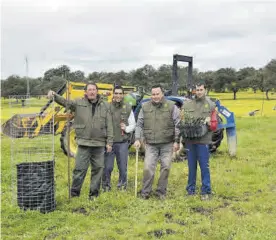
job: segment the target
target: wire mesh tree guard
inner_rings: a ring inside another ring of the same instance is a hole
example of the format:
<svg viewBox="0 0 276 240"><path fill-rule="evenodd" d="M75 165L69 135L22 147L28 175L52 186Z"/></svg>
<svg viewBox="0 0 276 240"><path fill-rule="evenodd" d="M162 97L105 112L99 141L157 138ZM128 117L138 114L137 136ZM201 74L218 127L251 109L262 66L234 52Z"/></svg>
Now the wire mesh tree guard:
<svg viewBox="0 0 276 240"><path fill-rule="evenodd" d="M12 200L15 205L16 199L18 206L22 209L38 210L43 213L49 212L54 210L56 206L55 196L54 159L54 134L55 130L54 109L54 104L49 104L48 108L42 112L41 111L47 102L46 96L17 96L9 96L9 104L12 117L5 123L5 127L1 130L11 138L11 178Z"/></svg>

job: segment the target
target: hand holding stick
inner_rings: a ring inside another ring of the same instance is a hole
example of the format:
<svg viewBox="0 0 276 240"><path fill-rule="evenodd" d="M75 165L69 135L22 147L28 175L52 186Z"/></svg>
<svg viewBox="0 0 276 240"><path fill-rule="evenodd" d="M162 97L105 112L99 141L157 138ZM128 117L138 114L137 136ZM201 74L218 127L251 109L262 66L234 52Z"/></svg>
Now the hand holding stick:
<svg viewBox="0 0 276 240"><path fill-rule="evenodd" d="M124 136L124 131L125 133L126 126L124 122L124 116L123 118L122 116L120 125L121 129L121 135Z"/></svg>

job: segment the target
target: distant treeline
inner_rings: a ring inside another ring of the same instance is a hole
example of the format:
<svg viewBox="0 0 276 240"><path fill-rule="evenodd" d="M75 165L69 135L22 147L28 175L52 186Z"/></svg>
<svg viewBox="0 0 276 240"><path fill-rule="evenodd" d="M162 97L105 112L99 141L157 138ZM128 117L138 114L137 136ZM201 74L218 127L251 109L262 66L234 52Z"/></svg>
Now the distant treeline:
<svg viewBox="0 0 276 240"><path fill-rule="evenodd" d="M151 86L159 83L167 90L171 89L172 83L172 65L162 65L157 69L150 65L146 65L130 72L121 71L117 72L92 72L86 77L84 72L80 71L71 71L69 67L65 65L63 65L56 68L52 68L46 71L42 77L36 78L29 78L30 95L43 95L47 93L49 89L57 90L65 83L65 79L75 82L89 82L87 81L106 83L112 83L116 82L124 85L139 86L143 86L145 90L149 90ZM205 80L208 89L217 92L224 92L229 91L233 92L233 99L236 99L236 95L239 90L244 90L251 88L255 91L260 90L267 93L266 94L267 99L269 99L269 91L276 91L276 59L273 59L262 68L258 69L251 67L247 67L237 70L233 68L222 68L215 71L210 71L202 72L197 69L193 69L193 82L200 80ZM11 75L6 79L1 81L1 96L5 98L11 95L26 95L27 91L27 82L26 77L22 77L15 75ZM188 74L187 67L179 67L180 87L182 90L186 90L187 74Z"/></svg>

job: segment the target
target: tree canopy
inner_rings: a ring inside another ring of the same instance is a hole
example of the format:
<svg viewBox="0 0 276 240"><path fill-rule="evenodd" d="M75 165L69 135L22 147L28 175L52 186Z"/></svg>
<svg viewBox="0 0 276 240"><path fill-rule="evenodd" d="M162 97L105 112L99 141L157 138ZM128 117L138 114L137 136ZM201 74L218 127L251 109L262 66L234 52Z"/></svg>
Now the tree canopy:
<svg viewBox="0 0 276 240"><path fill-rule="evenodd" d="M150 89L151 86L160 83L166 90L170 90L172 85L172 65L162 65L156 69L152 66L147 64L144 66L128 72L123 70L116 72L92 72L86 77L84 72L79 70L75 71L71 71L70 67L66 65L61 65L56 68L52 68L46 71L43 76L36 78L29 78L31 95L42 95L47 93L49 89L56 90L60 88L65 82L67 80L75 82L85 82L90 81L94 82L111 83L118 82L124 85L139 86L143 86L146 91ZM241 90L245 90L251 88L255 91L260 90L266 93L267 100L269 98L268 91L276 91L276 59L273 59L262 68L258 69L251 67L242 68L237 70L233 68L221 68L215 71L207 71L203 72L193 68L193 82L200 80L205 80L208 89L217 92L233 92L233 99L237 99L237 93ZM21 77L16 75L12 75L1 81L1 93L2 97L7 97L11 95L25 95L27 91L27 81L26 77ZM188 68L186 67L178 67L179 79L179 86L182 90L186 88Z"/></svg>

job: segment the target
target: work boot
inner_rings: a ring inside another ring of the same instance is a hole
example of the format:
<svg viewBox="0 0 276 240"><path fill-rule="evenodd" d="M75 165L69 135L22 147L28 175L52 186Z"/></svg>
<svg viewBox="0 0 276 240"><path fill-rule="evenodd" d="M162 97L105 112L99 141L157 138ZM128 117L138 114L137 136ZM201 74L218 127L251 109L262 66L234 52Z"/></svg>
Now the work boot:
<svg viewBox="0 0 276 240"><path fill-rule="evenodd" d="M191 197L196 195L196 193L191 191L189 192L187 192L186 196Z"/></svg>
<svg viewBox="0 0 276 240"><path fill-rule="evenodd" d="M89 196L89 201L95 201L98 196L99 195L93 195Z"/></svg>
<svg viewBox="0 0 276 240"><path fill-rule="evenodd" d="M94 196L89 196L89 201L95 201L96 199L96 197Z"/></svg>
<svg viewBox="0 0 276 240"><path fill-rule="evenodd" d="M156 191L155 194L156 197L161 200L165 200L166 198L166 194L162 193L158 191Z"/></svg>
<svg viewBox="0 0 276 240"><path fill-rule="evenodd" d="M141 193L140 196L142 199L146 200L150 198L149 194L145 194Z"/></svg>
<svg viewBox="0 0 276 240"><path fill-rule="evenodd" d="M104 193L105 192L110 192L111 191L111 187L107 186L106 187L102 187Z"/></svg>
<svg viewBox="0 0 276 240"><path fill-rule="evenodd" d="M117 188L119 191L125 191L127 189L126 185L118 185Z"/></svg>
<svg viewBox="0 0 276 240"><path fill-rule="evenodd" d="M162 194L158 195L158 198L163 201L164 200L166 200L166 195Z"/></svg>
<svg viewBox="0 0 276 240"><path fill-rule="evenodd" d="M201 199L202 201L206 201L211 200L211 195L209 194L203 194L202 196L201 194Z"/></svg>
<svg viewBox="0 0 276 240"><path fill-rule="evenodd" d="M95 201L96 199L99 195L99 193L98 192L94 192L91 194L90 192L89 197L90 202L91 201Z"/></svg>
<svg viewBox="0 0 276 240"><path fill-rule="evenodd" d="M71 190L70 197L71 195L71 198L79 197L80 196L80 192L78 191Z"/></svg>

